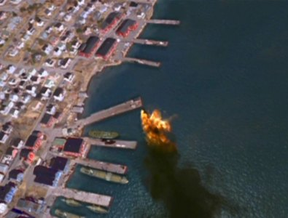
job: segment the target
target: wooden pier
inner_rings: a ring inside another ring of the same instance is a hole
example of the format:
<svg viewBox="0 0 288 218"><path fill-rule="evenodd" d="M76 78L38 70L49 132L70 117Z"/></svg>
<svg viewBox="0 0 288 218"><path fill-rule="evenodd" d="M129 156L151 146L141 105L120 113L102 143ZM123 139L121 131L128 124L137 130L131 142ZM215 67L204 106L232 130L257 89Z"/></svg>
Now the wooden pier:
<svg viewBox="0 0 288 218"><path fill-rule="evenodd" d="M150 45L161 46L165 47L168 46L168 41L161 41L146 39L134 39L130 41L126 41L129 42L135 43L137 44Z"/></svg>
<svg viewBox="0 0 288 218"><path fill-rule="evenodd" d="M124 174L127 172L128 168L127 166L118 164L111 163L105 162L89 159L82 159L78 158L80 159L75 159L71 160L71 165L78 164L92 168L93 168L110 172L120 174Z"/></svg>
<svg viewBox="0 0 288 218"><path fill-rule="evenodd" d="M87 192L81 191L75 189L71 189L59 187L57 187L51 191L51 195L58 197L62 196L69 199L71 198L76 200L79 201L91 204L94 204L102 206L109 207L111 203L112 199L112 197L110 196L102 195L94 193Z"/></svg>
<svg viewBox="0 0 288 218"><path fill-rule="evenodd" d="M108 143L100 139L96 139L87 137L84 137L84 140L89 144L96 146L109 147L114 148L131 149L136 149L137 145L137 143L136 141L132 141L116 140L112 140L113 143L112 143L108 141Z"/></svg>
<svg viewBox="0 0 288 218"><path fill-rule="evenodd" d="M152 24L158 24L173 25L179 25L180 23L180 21L178 20L167 20L161 19L163 20L159 19L153 19L149 20L146 20L147 23Z"/></svg>
<svg viewBox="0 0 288 218"><path fill-rule="evenodd" d="M79 126L83 127L102 120L130 111L137 109L142 107L142 100L139 96L139 98L131 100L128 101L117 105L107 109L102 110L91 115L85 118L79 120L74 123L76 124L72 125L76 127Z"/></svg>
<svg viewBox="0 0 288 218"><path fill-rule="evenodd" d="M148 60L134 58L126 57L121 61L124 61L134 63L138 63L144 65L146 65L154 67L160 67L161 63L160 62L156 62Z"/></svg>

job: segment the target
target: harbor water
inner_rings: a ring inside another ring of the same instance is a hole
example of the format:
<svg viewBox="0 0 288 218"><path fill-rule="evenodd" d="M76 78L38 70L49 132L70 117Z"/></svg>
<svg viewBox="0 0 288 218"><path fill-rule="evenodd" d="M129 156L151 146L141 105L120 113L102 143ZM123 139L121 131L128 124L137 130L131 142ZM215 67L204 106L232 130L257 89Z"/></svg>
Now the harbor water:
<svg viewBox="0 0 288 218"><path fill-rule="evenodd" d="M189 191L194 187L193 195L199 198L201 202L191 200L195 212L177 217L226 217L269 218L274 217L283 218L288 216L288 172L286 168L288 164L287 154L288 150L288 103L287 99L288 93L288 3L283 2L223 1L196 1L160 0L156 5L154 18L181 19L181 26L149 25L140 37L158 40L169 40L168 48L145 46L134 46L127 55L162 62L161 69L132 64L125 64L105 70L92 80L84 116L141 95L145 106L148 111L159 109L165 118L171 118L173 130L173 138L177 144L179 155L176 165L179 184L185 184L185 187L173 187ZM93 129L119 132L122 139L138 140L137 150L126 150L98 147L92 147L89 157L105 161L127 165L129 184L125 185L114 184L81 174L78 166L67 187L114 196L114 200L107 215L98 215L84 208L69 208L60 200L56 202L55 207L90 217L132 218L173 217L173 209L184 202L176 195L174 205L167 204L169 196L163 196L156 199L151 192L150 176L154 166L147 167L148 148L141 128L140 111L138 110L89 126L86 131ZM201 199L205 195L205 199L213 198L220 199L215 205L216 209L202 216L200 210L212 208ZM194 181L187 175L180 174L186 169L200 176L200 180ZM167 181L163 187L172 181Z"/></svg>

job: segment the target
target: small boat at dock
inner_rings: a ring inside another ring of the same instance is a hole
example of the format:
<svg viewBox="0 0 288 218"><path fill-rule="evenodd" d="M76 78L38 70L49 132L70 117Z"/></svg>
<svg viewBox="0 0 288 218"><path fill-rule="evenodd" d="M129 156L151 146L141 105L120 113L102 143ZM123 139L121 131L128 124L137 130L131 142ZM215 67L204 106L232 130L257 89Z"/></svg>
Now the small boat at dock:
<svg viewBox="0 0 288 218"><path fill-rule="evenodd" d="M61 218L86 218L83 216L81 216L71 213L57 209L56 208L55 213L56 215Z"/></svg>
<svg viewBox="0 0 288 218"><path fill-rule="evenodd" d="M109 212L108 209L105 208L97 205L91 205L87 206L88 209L94 212L99 213L108 213Z"/></svg>
<svg viewBox="0 0 288 218"><path fill-rule="evenodd" d="M60 200L64 201L67 205L74 207L79 207L83 205L80 203L80 202L73 199L70 199L64 198Z"/></svg>
<svg viewBox="0 0 288 218"><path fill-rule="evenodd" d="M89 136L94 138L105 139L114 139L118 137L119 137L119 133L115 132L110 132L102 131L93 130L89 131Z"/></svg>
<svg viewBox="0 0 288 218"><path fill-rule="evenodd" d="M81 167L80 170L80 172L89 176L90 176L105 180L105 181L117 183L123 184L127 184L129 182L127 178L124 176L120 176L120 175L109 172L94 169L85 167Z"/></svg>

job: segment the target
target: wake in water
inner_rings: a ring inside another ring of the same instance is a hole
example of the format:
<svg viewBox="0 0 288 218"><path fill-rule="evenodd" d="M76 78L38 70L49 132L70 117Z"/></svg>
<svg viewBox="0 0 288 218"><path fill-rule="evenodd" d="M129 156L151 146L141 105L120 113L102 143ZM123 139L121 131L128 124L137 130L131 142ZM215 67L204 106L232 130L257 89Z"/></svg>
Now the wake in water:
<svg viewBox="0 0 288 218"><path fill-rule="evenodd" d="M168 211L171 218L209 218L214 217L220 214L221 208L227 204L223 197L212 193L203 186L201 180L200 176L197 170L192 168L180 169L177 166L179 156L176 145L168 136L171 131L171 124L167 121L162 119L160 111L156 110L151 115L145 111L141 111L142 127L146 136L149 152L145 160L145 164L150 174L148 180L148 187L152 197L156 200L163 201Z"/></svg>

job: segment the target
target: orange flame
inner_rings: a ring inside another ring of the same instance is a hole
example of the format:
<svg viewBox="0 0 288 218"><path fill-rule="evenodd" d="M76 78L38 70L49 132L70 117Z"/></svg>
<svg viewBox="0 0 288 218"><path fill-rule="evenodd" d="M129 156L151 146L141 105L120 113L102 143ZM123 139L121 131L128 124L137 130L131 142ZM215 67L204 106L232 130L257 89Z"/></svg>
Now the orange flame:
<svg viewBox="0 0 288 218"><path fill-rule="evenodd" d="M167 120L163 120L161 114L159 110L154 110L151 115L143 110L142 109L141 114L142 128L146 135L146 141L147 139L149 145L156 146L160 148L162 148L168 151L175 151L176 147L174 143L168 138L167 133L172 131L171 130L171 126L170 124Z"/></svg>

